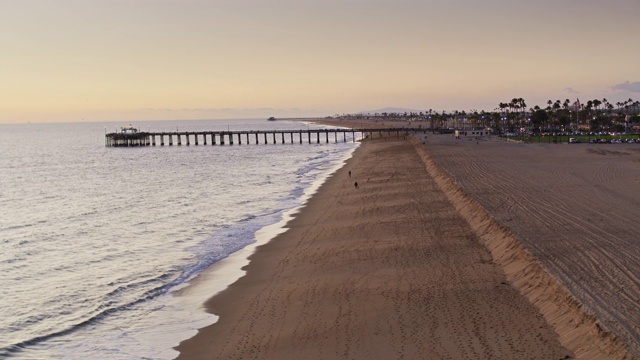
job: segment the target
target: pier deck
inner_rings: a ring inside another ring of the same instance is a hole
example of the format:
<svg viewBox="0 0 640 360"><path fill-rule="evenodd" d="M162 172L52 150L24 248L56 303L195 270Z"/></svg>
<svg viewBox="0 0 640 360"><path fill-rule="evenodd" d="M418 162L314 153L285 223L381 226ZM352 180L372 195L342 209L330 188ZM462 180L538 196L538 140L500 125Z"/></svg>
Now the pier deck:
<svg viewBox="0 0 640 360"><path fill-rule="evenodd" d="M273 130L220 131L146 132L120 132L105 134L105 147L128 147L178 145L199 145L252 144L259 144L314 143L318 144L322 142L329 143L331 138L335 143L340 141L347 142L347 134L351 135L349 139L355 142L358 136L362 139L376 135L382 137L385 133L388 137L394 135L398 137L405 133L412 132L426 132L426 129L391 128L380 129L376 128L366 129L339 129Z"/></svg>

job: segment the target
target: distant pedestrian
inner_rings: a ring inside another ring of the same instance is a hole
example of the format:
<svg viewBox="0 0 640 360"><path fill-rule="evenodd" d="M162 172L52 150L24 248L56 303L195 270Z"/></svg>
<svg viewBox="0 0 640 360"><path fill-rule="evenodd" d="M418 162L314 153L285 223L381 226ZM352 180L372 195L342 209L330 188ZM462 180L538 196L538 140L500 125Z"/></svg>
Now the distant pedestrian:
<svg viewBox="0 0 640 360"><path fill-rule="evenodd" d="M354 183L355 189L358 189L359 188L358 183L357 181Z"/></svg>
<svg viewBox="0 0 640 360"><path fill-rule="evenodd" d="M351 178L351 171L350 169L348 173L350 178Z"/></svg>

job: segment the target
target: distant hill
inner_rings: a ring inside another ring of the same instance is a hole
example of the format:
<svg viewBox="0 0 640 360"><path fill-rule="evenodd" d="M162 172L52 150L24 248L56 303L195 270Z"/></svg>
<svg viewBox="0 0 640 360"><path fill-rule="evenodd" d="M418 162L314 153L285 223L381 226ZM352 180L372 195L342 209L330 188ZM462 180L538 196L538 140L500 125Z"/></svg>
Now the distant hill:
<svg viewBox="0 0 640 360"><path fill-rule="evenodd" d="M384 113L401 113L401 114L406 112L409 113L419 113L422 111L423 113L428 111L428 109L426 110L420 110L403 108L393 107L385 107L385 108L374 110L366 111L362 111L358 113L361 114L372 114L379 113L377 114Z"/></svg>

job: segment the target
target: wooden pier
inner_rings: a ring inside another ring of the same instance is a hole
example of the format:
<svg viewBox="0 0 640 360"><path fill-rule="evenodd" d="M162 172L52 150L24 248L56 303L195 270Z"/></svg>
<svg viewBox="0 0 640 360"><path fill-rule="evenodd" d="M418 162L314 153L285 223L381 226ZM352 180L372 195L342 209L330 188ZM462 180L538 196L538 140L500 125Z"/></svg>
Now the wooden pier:
<svg viewBox="0 0 640 360"><path fill-rule="evenodd" d="M368 137L399 136L412 132L423 132L427 130L402 128L389 128L381 129L374 128L370 129L335 129L279 130L235 131L160 132L147 132L127 131L105 134L105 147L126 147L187 145L207 145L262 144L283 144L306 143L311 144L330 143L330 139L335 143L340 141L347 142L347 134L351 134L351 140L355 142L358 134L361 139Z"/></svg>

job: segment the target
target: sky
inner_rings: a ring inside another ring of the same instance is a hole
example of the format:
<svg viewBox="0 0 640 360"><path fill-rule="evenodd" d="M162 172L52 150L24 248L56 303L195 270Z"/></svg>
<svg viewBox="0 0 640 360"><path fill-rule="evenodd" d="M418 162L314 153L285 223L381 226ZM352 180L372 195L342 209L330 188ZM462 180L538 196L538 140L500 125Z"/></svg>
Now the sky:
<svg viewBox="0 0 640 360"><path fill-rule="evenodd" d="M206 119L327 116L393 107L420 110L494 110L500 103L523 97L529 107L546 106L547 100L586 100L607 98L610 102L640 99L639 0L315 0L0 0L0 123Z"/></svg>

